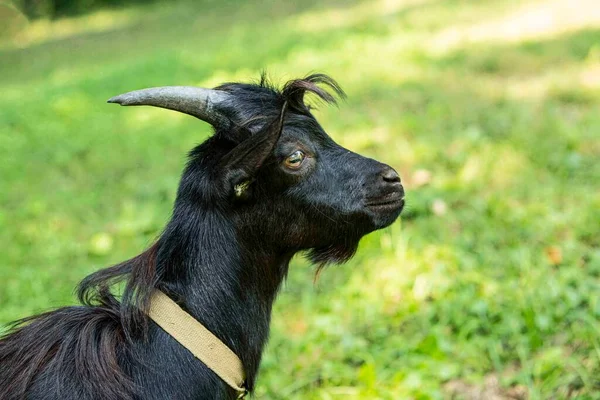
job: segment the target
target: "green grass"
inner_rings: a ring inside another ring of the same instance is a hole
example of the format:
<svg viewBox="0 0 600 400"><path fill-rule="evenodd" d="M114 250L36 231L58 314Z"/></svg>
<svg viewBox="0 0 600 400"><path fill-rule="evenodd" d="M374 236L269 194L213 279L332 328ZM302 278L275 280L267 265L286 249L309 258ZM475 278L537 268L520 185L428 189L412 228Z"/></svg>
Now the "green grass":
<svg viewBox="0 0 600 400"><path fill-rule="evenodd" d="M280 3L263 0L239 6L236 2L186 2L100 11L77 18L32 23L0 47L0 324L73 301L73 287L88 273L137 254L155 238L168 218L186 151L209 135L209 128L189 117L150 108L120 109L104 104L110 96L141 87L175 84L212 85L229 80L256 80L263 68L279 81L317 71L329 73L344 86L350 98L338 108L321 108L316 114L328 132L343 145L397 167L407 186L408 206L401 220L388 229L365 237L357 256L345 266L328 268L313 285L313 270L300 258L296 260L274 310L270 344L264 356L256 397L260 399L392 399L491 398L492 394L534 399L600 398L600 27L590 11L575 21L552 8L566 1L353 1ZM557 13L559 23L534 32L520 15L536 8ZM497 27L503 23L512 28L512 37Z"/></svg>

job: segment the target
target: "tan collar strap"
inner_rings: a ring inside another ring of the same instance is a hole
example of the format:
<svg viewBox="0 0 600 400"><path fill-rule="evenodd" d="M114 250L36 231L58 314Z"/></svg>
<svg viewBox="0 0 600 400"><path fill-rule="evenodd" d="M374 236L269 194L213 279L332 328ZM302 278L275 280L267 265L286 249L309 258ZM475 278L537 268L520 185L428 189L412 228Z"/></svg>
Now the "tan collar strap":
<svg viewBox="0 0 600 400"><path fill-rule="evenodd" d="M225 382L239 393L242 398L246 391L244 387L245 375L242 363L235 353L199 322L183 310L171 299L157 289L152 296L150 308L148 314L151 319L202 362Z"/></svg>

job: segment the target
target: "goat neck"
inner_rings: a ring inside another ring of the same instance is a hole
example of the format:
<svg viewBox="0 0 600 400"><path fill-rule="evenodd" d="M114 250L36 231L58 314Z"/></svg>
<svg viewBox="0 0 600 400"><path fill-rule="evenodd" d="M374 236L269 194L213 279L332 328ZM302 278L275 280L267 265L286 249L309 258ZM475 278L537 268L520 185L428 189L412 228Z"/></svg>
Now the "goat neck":
<svg viewBox="0 0 600 400"><path fill-rule="evenodd" d="M218 337L239 356L246 370L248 390L253 387L262 352L268 336L272 306L281 283L286 274L293 252L278 251L267 244L254 241L239 235L229 217L218 211L196 210L191 206L179 206L175 210L174 217L160 240L157 258L157 269L163 277L159 287L171 296L194 317Z"/></svg>

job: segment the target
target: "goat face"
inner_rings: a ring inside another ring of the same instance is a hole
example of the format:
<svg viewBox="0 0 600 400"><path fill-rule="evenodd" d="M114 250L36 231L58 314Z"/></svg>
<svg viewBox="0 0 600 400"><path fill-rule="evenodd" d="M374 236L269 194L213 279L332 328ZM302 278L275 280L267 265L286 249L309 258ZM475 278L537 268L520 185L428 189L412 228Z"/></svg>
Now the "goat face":
<svg viewBox="0 0 600 400"><path fill-rule="evenodd" d="M242 194L233 192L233 197L243 197L234 204L239 224L249 232L268 232L271 240L284 248L301 249L312 249L311 257L317 262L343 261L352 256L361 237L374 230L388 226L399 216L404 204L404 191L397 173L390 166L352 152L334 142L311 115L289 113L286 117L282 132L271 153Z"/></svg>
<svg viewBox="0 0 600 400"><path fill-rule="evenodd" d="M210 122L215 126L216 134L192 151L190 161L182 179L176 204L202 203L204 207L218 208L233 220L241 238L251 238L251 246L269 246L283 252L309 250L312 261L322 263L345 261L353 255L361 237L370 232L390 225L400 214L404 205L404 190L398 175L390 166L352 152L338 145L322 128L303 101L305 92L312 92L326 101L334 101L333 97L316 84L324 84L343 95L336 83L325 75L313 75L306 78L289 82L281 93L263 82L259 85L227 84L219 87L202 101L189 108L181 98L156 101L156 95L146 96L143 102L117 98L110 100L127 105L148 104L182 111ZM190 96L205 96L204 92L189 92Z"/></svg>
<svg viewBox="0 0 600 400"><path fill-rule="evenodd" d="M295 85L317 94L326 100L332 100L312 84L319 80L338 90L336 83L320 76L289 82L283 92L283 99L273 95L272 91L245 85L224 85L225 89L234 96L234 110L228 114L236 126L246 126L249 132L241 137L249 137L247 146L258 141L273 143L268 153L255 171L241 176L236 182L229 182L229 197L238 228L244 232L243 237L259 235L261 239L283 250L309 250L312 261L321 263L345 261L353 255L361 237L370 232L390 225L400 214L404 205L404 190L398 175L390 166L352 152L338 145L324 130L304 104L302 96L293 96ZM281 115L282 100L290 102L285 115ZM265 127L260 121L264 119L274 122ZM230 131L222 136L238 137ZM244 147L242 142L232 152ZM270 134L273 140L263 139Z"/></svg>

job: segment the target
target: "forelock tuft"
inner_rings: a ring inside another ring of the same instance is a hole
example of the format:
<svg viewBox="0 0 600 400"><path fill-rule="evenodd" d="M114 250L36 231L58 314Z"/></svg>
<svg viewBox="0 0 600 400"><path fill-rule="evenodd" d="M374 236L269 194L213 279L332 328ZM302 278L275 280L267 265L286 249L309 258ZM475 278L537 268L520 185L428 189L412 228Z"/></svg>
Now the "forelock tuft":
<svg viewBox="0 0 600 400"><path fill-rule="evenodd" d="M306 113L310 110L303 100L306 93L313 93L322 101L326 103L337 104L336 97L345 98L345 93L334 79L324 74L313 74L304 78L289 81L285 85L282 92L282 96L288 101L290 108L294 109L303 113ZM333 90L333 94L329 91L327 89Z"/></svg>
<svg viewBox="0 0 600 400"><path fill-rule="evenodd" d="M214 89L228 91L232 96L230 102L223 111L236 125L246 128L249 132L253 132L265 126L268 121L272 121L279 116L285 102L289 111L310 116L310 107L304 102L306 93L313 93L320 102L336 104L336 98L345 98L345 94L336 81L324 74L313 74L302 78L289 81L280 89L270 80L268 74L263 71L259 79L252 83L224 83ZM228 131L226 135L231 136L232 131Z"/></svg>

